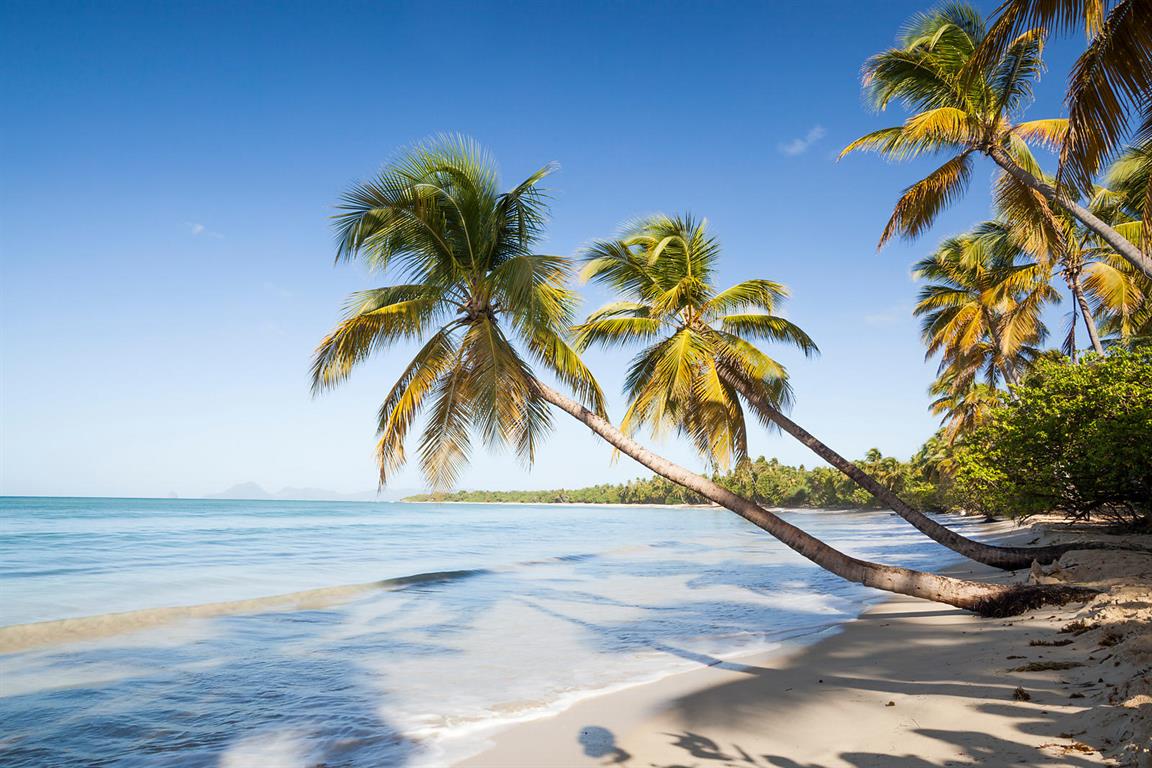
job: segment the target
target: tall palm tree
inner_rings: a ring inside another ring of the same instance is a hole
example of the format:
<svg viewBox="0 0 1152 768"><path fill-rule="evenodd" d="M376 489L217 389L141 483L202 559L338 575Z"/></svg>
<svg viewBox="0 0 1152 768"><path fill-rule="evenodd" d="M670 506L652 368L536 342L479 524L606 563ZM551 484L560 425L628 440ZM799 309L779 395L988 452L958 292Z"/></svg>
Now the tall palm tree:
<svg viewBox="0 0 1152 768"><path fill-rule="evenodd" d="M979 64L1003 55L1015 38L1029 29L1040 27L1056 32L1064 32L1079 27L1084 31L1089 44L1070 72L1067 95L1069 128L1060 148L1061 158L1060 178L1085 194L1091 190L1092 182L1105 160L1117 151L1133 117L1137 118L1136 136L1146 141L1152 139L1152 13L1152 0L1118 0L1113 2L1074 0L1006 0L996 10L995 19L975 58ZM1141 217L1146 224L1152 223L1151 206L1142 211Z"/></svg>
<svg viewBox="0 0 1152 768"><path fill-rule="evenodd" d="M744 517L812 561L846 579L885 590L941 601L981 613L1005 615L1045 602L1084 598L1090 591L1064 587L990 585L877 564L847 556L751 502L643 448L604 418L599 387L562 336L574 298L566 283L567 259L534 253L546 211L538 183L548 169L537 172L509 192L500 193L493 162L470 141L450 137L415 147L386 168L376 179L353 187L337 216L338 260L361 259L376 269L399 272L409 282L354 294L344 319L318 346L312 371L314 387L322 390L343 381L368 356L406 339L422 345L380 406L378 456L382 483L405 461L404 438L420 410L427 410L427 422L420 441L420 460L426 476L434 487L450 484L468 459L471 433L478 432L488 444L509 443L529 463L547 424L549 404L575 417L616 448L660 475ZM535 376L533 360L574 390L587 406L560 393Z"/></svg>
<svg viewBox="0 0 1152 768"><path fill-rule="evenodd" d="M919 318L928 356L941 355L939 383L945 382L950 399L963 403L966 390L975 385L982 373L985 385L995 388L1001 376L1008 385L1015 385L1047 333L1039 314L1044 303L1059 299L1049 285L1046 266L1027 259L1008 224L1002 221L988 221L961 235L946 239L933 253L916 264L913 275L926 282L913 313Z"/></svg>
<svg viewBox="0 0 1152 768"><path fill-rule="evenodd" d="M874 131L849 144L840 156L856 151L876 151L894 160L905 160L927 153L951 152L955 154L932 173L905 190L880 238L881 247L896 233L912 239L930 227L940 211L964 192L972 175L973 156L978 153L988 156L1003 170L1011 182L1038 193L1054 205L1064 209L1140 271L1152 277L1152 258L1072 197L1043 180L1028 150L1028 141L1059 148L1067 134L1068 122L1057 119L1011 122L1032 97L1032 82L1041 69L1042 30L1030 29L1013 38L1000 54L972 71L974 53L987 34L981 14L966 5L954 4L914 17L903 32L897 47L872 56L863 67L866 93L879 111L895 100L914 113L902 125Z"/></svg>
<svg viewBox="0 0 1152 768"><path fill-rule="evenodd" d="M624 385L631 405L622 425L627 433L645 425L657 432L670 427L686 432L705 456L711 457L719 444L723 455L746 454L742 397L767 425L783 429L933 540L974 560L1009 569L1026 567L1035 559L1059 557L1047 548L996 547L965 538L903 502L893 491L784 415L781 409L787 389L785 368L752 344L761 340L784 342L811 354L817 347L801 329L774 313L786 290L779 283L752 279L718 292L711 283L720 246L705 230L705 223L687 216L673 217L658 215L627 225L620 238L595 243L587 249L581 278L609 285L621 298L599 309L573 330L578 350L594 345L610 347L636 342L644 345L632 360Z"/></svg>
<svg viewBox="0 0 1152 768"><path fill-rule="evenodd" d="M1096 353L1103 354L1104 350L1094 312L1090 305L1084 280L1086 269L1098 249L1089 248L1092 234L1065 210L1051 206L1040 193L1017 184L1003 172L995 185L994 197L999 216L1013 243L1035 260L1037 265L1053 276L1060 275L1073 299L1063 350L1075 363L1077 354L1076 327L1078 319L1082 319L1091 344ZM1038 171L1038 176L1047 183L1056 183ZM1109 219L1115 222L1117 217L1113 214Z"/></svg>

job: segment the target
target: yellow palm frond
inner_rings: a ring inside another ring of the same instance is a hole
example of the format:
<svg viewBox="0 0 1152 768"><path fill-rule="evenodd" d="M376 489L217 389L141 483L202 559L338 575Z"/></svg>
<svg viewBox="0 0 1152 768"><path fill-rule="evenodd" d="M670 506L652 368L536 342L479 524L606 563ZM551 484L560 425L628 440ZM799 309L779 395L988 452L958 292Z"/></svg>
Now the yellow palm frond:
<svg viewBox="0 0 1152 768"><path fill-rule="evenodd" d="M913 143L932 143L938 145L965 146L979 137L979 125L974 125L969 114L961 109L953 107L941 107L919 113L911 117L905 122L903 132L906 138Z"/></svg>
<svg viewBox="0 0 1152 768"><path fill-rule="evenodd" d="M1053 151L1059 151L1068 136L1068 121L1064 118L1052 118L1029 121L1020 123L1011 129L1012 133L1027 141Z"/></svg>
<svg viewBox="0 0 1152 768"><path fill-rule="evenodd" d="M972 167L969 152L966 151L949 160L923 179L905 190L881 236L878 247L882 247L896 234L909 238L917 237L932 224L940 211L964 192L970 179Z"/></svg>

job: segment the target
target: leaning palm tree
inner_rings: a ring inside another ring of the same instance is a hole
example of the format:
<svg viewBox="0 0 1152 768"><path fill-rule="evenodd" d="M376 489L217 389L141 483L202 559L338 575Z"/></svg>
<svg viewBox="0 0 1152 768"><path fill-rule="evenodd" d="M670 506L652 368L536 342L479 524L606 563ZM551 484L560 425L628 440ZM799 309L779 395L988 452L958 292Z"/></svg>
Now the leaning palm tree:
<svg viewBox="0 0 1152 768"><path fill-rule="evenodd" d="M1136 268L1152 278L1152 259L1105 221L1043 179L1028 150L1028 141L1059 148L1068 132L1068 121L1056 119L1012 123L1032 96L1032 82L1041 69L1042 30L1030 28L1007 43L1002 54L988 60L972 72L974 53L986 35L983 17L969 6L956 4L914 17L902 34L897 47L872 56L864 66L864 89L878 111L897 100L914 114L901 125L872 132L849 144L840 156L856 151L876 151L891 159L906 160L927 153L955 153L937 169L905 190L882 234L881 247L896 234L912 239L929 228L940 211L964 192L971 177L974 154L984 154L1002 168L1010 182L1039 193L1052 204L1067 211Z"/></svg>
<svg viewBox="0 0 1152 768"><path fill-rule="evenodd" d="M705 230L705 222L686 217L657 215L627 225L619 238L595 243L587 249L582 278L609 285L621 298L599 309L574 329L577 348L638 343L644 345L631 362L625 385L630 405L622 427L628 433L644 426L655 432L673 428L688 434L705 457L746 454L742 398L769 427L783 429L933 540L972 559L1008 570L1057 558L1067 547L998 547L967 539L906 504L890 489L787 417L781 409L787 392L786 370L752 342L768 340L793 345L810 355L817 347L801 329L775 312L786 291L778 282L751 279L718 292L712 284L719 245Z"/></svg>
<svg viewBox="0 0 1152 768"><path fill-rule="evenodd" d="M1060 148L1061 158L1060 178L1086 194L1091 190L1092 182L1105 160L1117 151L1133 117L1138 120L1137 135L1145 140L1152 140L1152 47L1152 3L1148 0L1118 0L1114 2L1071 0L1005 0L995 12L995 21L982 42L975 58L978 64L1001 57L1018 35L1038 26L1060 33L1080 26L1086 35L1089 44L1070 72L1067 99L1069 114L1069 128ZM1142 211L1141 217L1146 224L1152 224L1151 206Z"/></svg>
<svg viewBox="0 0 1152 768"><path fill-rule="evenodd" d="M314 389L322 390L342 382L368 355L407 340L421 345L380 407L378 457L382 484L405 462L404 439L421 410L428 412L419 450L422 467L431 486L450 485L468 460L473 432L489 444L509 443L529 463L548 423L548 404L572 415L616 448L658 474L733 511L809 559L845 579L881 589L944 602L981 613L1004 615L1038 604L1086 597L1090 591L1065 587L992 585L877 564L845 555L744 498L645 449L603 417L600 389L563 337L574 298L566 283L567 259L535 253L546 210L538 184L547 167L507 192L500 192L492 160L466 139L445 138L412 148L371 181L353 187L337 216L338 260L361 259L377 270L399 272L407 282L352 295L344 320L318 345L312 372ZM573 400L537 378L533 361L572 389L585 404Z"/></svg>

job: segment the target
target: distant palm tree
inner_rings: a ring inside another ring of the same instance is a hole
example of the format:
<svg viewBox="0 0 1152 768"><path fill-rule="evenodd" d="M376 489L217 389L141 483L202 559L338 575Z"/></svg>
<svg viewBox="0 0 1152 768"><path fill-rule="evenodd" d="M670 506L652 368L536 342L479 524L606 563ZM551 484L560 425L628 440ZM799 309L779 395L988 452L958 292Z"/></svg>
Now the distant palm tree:
<svg viewBox="0 0 1152 768"><path fill-rule="evenodd" d="M621 427L629 434L644 426L658 432L673 427L687 434L706 457L746 456L743 398L767 425L783 429L933 540L970 558L1008 569L1027 567L1039 553L1035 548L995 547L963 537L905 503L885 485L785 416L781 409L787 400L787 373L781 365L754 345L753 341L778 341L812 354L817 346L799 327L775 313L787 290L770 280L748 280L718 292L712 285L719 248L701 220L657 215L629 224L618 239L596 242L586 250L582 278L605 284L617 291L621 299L605 305L573 329L578 350L594 345L610 347L636 342L645 345L632 360L624 385L631 405Z"/></svg>
<svg viewBox="0 0 1152 768"><path fill-rule="evenodd" d="M1086 35L1089 45L1071 70L1068 87L1069 129L1062 143L1060 178L1085 193L1090 192L1093 180L1105 160L1118 150L1133 117L1137 117L1137 136L1152 141L1152 22L1152 2L1148 0L1120 0L1113 2L1074 0L1006 0L995 11L995 20L981 44L976 58L979 63L997 58L1006 52L1014 39L1031 28L1043 27L1050 31L1065 32L1080 27ZM1143 208L1141 216L1146 224L1152 224L1152 207Z"/></svg>
<svg viewBox="0 0 1152 768"><path fill-rule="evenodd" d="M1014 386L1047 333L1039 315L1044 303L1059 299L1049 285L1047 265L1030 260L1022 250L1010 226L999 220L982 223L968 233L946 239L933 253L915 265L913 275L925 282L913 313L919 318L928 358L940 354L940 378L935 394L948 394L940 407L947 411L966 400L965 392L983 375L985 385L995 388L1001 375L1007 384Z"/></svg>
<svg viewBox="0 0 1152 768"><path fill-rule="evenodd" d="M1089 592L1065 587L991 585L873 563L845 555L744 498L645 449L604 419L600 388L561 335L575 299L566 285L567 260L534 253L547 210L537 185L548 169L539 171L508 192L500 193L493 161L470 141L449 137L411 149L369 182L359 184L347 195L337 220L338 260L362 259L375 269L399 271L409 282L353 294L343 321L318 346L312 372L314 389L322 390L342 382L367 356L406 340L422 344L380 408L378 456L382 483L405 461L404 439L419 411L429 410L419 449L422 468L432 486L450 485L468 459L471 433L478 432L487 444L510 443L521 458L530 463L548 422L547 404L571 414L615 447L658 474L744 517L815 563L849 580L881 589L936 600L988 614L1011 614L1040 603L1085 597ZM571 388L589 405L582 405L537 379L529 361L534 360Z"/></svg>
<svg viewBox="0 0 1152 768"><path fill-rule="evenodd" d="M939 212L964 192L972 174L973 154L985 154L1004 170L1009 182L1039 193L1053 205L1063 208L1140 271L1152 278L1152 259L1102 219L1045 180L1030 154L1027 141L1058 148L1064 142L1069 123L1060 119L1037 120L1015 124L1011 122L1032 96L1032 82L1041 69L1042 29L1028 29L1007 43L1001 55L989 59L975 71L970 70L975 52L985 37L985 24L979 13L967 5L954 4L914 17L901 35L899 46L872 56L864 66L864 86L876 109L882 110L897 100L914 113L903 125L874 131L849 144L840 156L856 151L876 151L892 159L905 160L927 153L950 152L956 154L925 178L905 190L880 238L881 246L896 234L913 239L930 227Z"/></svg>
<svg viewBox="0 0 1152 768"><path fill-rule="evenodd" d="M987 384L964 377L964 371L950 368L943 370L928 390L936 398L930 403L930 413L942 416L943 428L940 434L946 446L954 445L960 437L986 422L994 410L1002 401L1002 390Z"/></svg>

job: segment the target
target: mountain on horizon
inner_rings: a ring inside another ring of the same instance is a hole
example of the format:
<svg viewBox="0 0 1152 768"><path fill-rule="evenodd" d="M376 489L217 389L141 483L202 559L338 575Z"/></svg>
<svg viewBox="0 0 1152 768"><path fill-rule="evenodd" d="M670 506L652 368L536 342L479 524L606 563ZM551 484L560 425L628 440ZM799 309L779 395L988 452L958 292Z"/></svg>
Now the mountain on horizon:
<svg viewBox="0 0 1152 768"><path fill-rule="evenodd" d="M257 483L250 481L234 485L224 491L203 495L204 499L259 500L349 501L392 501L411 494L410 490L388 489L378 492L373 490L349 493L343 493L321 488L295 487L285 487L274 493L269 492Z"/></svg>

